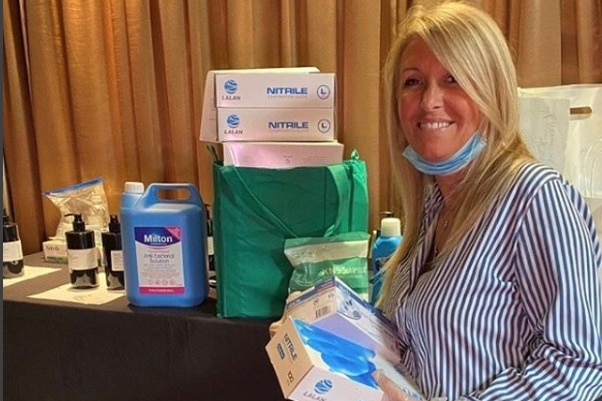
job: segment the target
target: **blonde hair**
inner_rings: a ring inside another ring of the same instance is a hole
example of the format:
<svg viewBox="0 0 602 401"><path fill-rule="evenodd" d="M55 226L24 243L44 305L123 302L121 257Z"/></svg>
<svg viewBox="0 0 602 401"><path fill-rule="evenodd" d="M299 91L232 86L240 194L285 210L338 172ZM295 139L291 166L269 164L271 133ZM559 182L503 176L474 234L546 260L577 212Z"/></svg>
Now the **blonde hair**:
<svg viewBox="0 0 602 401"><path fill-rule="evenodd" d="M455 188L454 197L457 201L449 205L452 217L448 231L453 233L439 253L441 258L447 255L491 203L507 188L522 163L533 159L519 133L518 91L516 72L511 53L504 36L494 20L485 12L474 6L458 1L447 1L431 7L415 6L411 8L407 17L401 24L399 34L393 43L384 67L384 98L389 148L395 182L398 186L404 211L404 238L400 247L388 263L381 295L378 305L386 312L394 301L391 287L401 261L410 255L418 240L424 214L425 197L432 188L432 177L420 173L401 155L408 143L399 120L397 93L399 86L400 62L409 43L417 39L423 40L439 60L478 107L483 118L479 130L487 143L486 147L472 164L462 182Z"/></svg>

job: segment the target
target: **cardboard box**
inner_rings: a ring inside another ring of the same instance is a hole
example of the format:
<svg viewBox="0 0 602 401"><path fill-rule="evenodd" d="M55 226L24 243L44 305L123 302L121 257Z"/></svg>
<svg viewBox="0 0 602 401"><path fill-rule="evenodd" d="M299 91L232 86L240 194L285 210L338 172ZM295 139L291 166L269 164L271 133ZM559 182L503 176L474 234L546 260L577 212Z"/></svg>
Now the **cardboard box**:
<svg viewBox="0 0 602 401"><path fill-rule="evenodd" d="M224 165L232 165L240 167L273 168L289 168L307 166L324 166L334 164L342 163L343 159L343 144L334 141L329 142L224 142L223 147Z"/></svg>
<svg viewBox="0 0 602 401"><path fill-rule="evenodd" d="M284 73L315 73L320 72L318 68L314 67L293 67L289 68L274 68L252 69L213 70L209 71L206 76L204 91L199 140L209 142L218 142L216 130L217 107L216 96L216 91L215 76L222 74L256 74L271 74L269 75Z"/></svg>
<svg viewBox="0 0 602 401"><path fill-rule="evenodd" d="M264 141L287 142L310 141L316 142L323 141L333 141L335 137L335 120L334 109L325 108L307 109L296 109L292 108L284 109L242 109L220 108L217 111L217 138L218 142L237 141Z"/></svg>
<svg viewBox="0 0 602 401"><path fill-rule="evenodd" d="M372 377L373 372L380 368L385 375L395 382L413 400L424 400L410 380L406 379L399 369L377 353L320 328L290 317L266 345L266 351L272 364L285 398L298 401L320 400L325 401L333 400L358 401L381 401L385 398L383 392Z"/></svg>
<svg viewBox="0 0 602 401"><path fill-rule="evenodd" d="M217 108L335 108L335 73L281 72L279 73L261 73L257 74L241 73L223 73L215 75L215 99Z"/></svg>
<svg viewBox="0 0 602 401"><path fill-rule="evenodd" d="M398 363L401 355L397 334L390 322L381 312L355 292L341 280L337 277L333 276L304 291L301 295L287 303L285 311L287 315L304 321L373 350L375 350L385 358L394 363Z"/></svg>
<svg viewBox="0 0 602 401"><path fill-rule="evenodd" d="M67 250L66 241L57 240L57 239L43 241L42 245L43 245L44 260L49 263L57 263L66 264L68 263L67 256Z"/></svg>

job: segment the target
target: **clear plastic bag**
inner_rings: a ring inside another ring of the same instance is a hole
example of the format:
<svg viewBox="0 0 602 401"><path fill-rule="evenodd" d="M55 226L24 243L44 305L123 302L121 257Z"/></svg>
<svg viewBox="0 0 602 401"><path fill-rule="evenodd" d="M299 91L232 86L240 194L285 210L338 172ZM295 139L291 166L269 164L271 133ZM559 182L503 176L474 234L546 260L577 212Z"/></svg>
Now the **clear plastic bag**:
<svg viewBox="0 0 602 401"><path fill-rule="evenodd" d="M100 232L107 230L109 219L109 208L103 184L104 184L103 177L97 177L86 181L58 189L43 192L43 196L50 200L59 210L61 215L55 235L49 238L65 240L65 232L72 229L72 221L73 217L66 215L73 214L81 214L87 228L95 231L95 239L97 243L101 242Z"/></svg>
<svg viewBox="0 0 602 401"><path fill-rule="evenodd" d="M351 288L366 300L368 299L369 286L368 261L367 257L368 253L370 235L365 232L350 232L328 237L293 238L285 240L284 252L294 269L289 284L289 292L302 291L331 276L337 276Z"/></svg>

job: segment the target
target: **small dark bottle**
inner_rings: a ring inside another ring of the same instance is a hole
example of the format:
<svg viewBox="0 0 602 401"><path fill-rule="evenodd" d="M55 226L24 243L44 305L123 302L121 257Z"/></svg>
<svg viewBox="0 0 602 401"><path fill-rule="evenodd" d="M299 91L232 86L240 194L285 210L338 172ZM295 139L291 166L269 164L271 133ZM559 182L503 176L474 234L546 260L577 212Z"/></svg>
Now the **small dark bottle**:
<svg viewBox="0 0 602 401"><path fill-rule="evenodd" d="M124 270L121 235L121 226L117 215L111 215L110 220L108 225L109 231L101 233L104 256L104 268L106 279L107 289L112 290L119 290L124 289Z"/></svg>
<svg viewBox="0 0 602 401"><path fill-rule="evenodd" d="M11 217L7 214L6 209L3 209L3 278L11 278L20 276L24 273L23 269L24 265L22 247L17 224L11 221Z"/></svg>
<svg viewBox="0 0 602 401"><path fill-rule="evenodd" d="M213 226L213 222L210 210L210 206L207 204L205 204L206 215L207 227L207 244L208 264L208 268L211 272L215 270L214 254L214 249Z"/></svg>
<svg viewBox="0 0 602 401"><path fill-rule="evenodd" d="M205 205L206 220L207 238L207 274L210 287L217 288L215 265L214 245L213 228L213 222L210 210L210 205L206 204Z"/></svg>
<svg viewBox="0 0 602 401"><path fill-rule="evenodd" d="M98 280L98 252L95 244L94 231L86 229L85 223L82 219L81 214L70 214L74 217L72 225L74 230L65 232L67 247L68 267L70 275L70 280L72 287L80 289L97 287L99 285Z"/></svg>

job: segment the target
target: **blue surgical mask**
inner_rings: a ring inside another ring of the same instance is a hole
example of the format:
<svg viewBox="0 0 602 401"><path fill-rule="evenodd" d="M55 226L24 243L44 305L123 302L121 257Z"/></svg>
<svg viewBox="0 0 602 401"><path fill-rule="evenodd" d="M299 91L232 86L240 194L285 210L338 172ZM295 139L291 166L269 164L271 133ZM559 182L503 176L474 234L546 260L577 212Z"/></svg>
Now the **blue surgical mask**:
<svg viewBox="0 0 602 401"><path fill-rule="evenodd" d="M415 168L423 173L431 175L442 176L448 175L456 172L460 170L470 163L474 159L475 159L486 145L486 143L477 130L461 149L447 159L439 162L431 162L424 159L410 146L406 147L402 154L410 161Z"/></svg>

